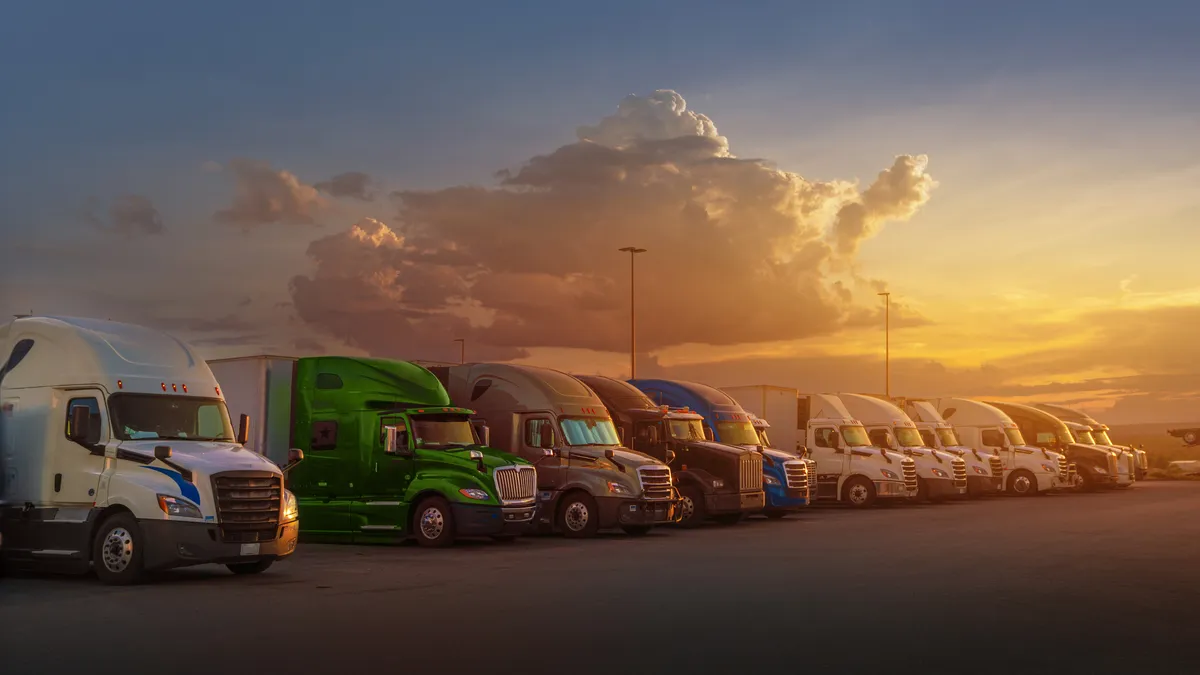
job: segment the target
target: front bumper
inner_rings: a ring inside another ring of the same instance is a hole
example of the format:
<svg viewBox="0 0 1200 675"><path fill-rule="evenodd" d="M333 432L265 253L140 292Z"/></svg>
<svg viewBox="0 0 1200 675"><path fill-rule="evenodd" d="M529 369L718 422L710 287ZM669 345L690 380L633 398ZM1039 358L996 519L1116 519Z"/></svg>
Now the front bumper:
<svg viewBox="0 0 1200 675"><path fill-rule="evenodd" d="M664 525L673 522L676 510L676 502L672 500L654 500L634 499L608 496L596 498L601 528L608 528L632 525Z"/></svg>
<svg viewBox="0 0 1200 675"><path fill-rule="evenodd" d="M1003 478L979 475L972 475L967 478L968 483L967 490L968 494L978 495L994 494L1003 491Z"/></svg>
<svg viewBox="0 0 1200 675"><path fill-rule="evenodd" d="M789 511L802 509L810 503L809 489L802 489L788 488L782 485L764 485L765 510L780 511Z"/></svg>
<svg viewBox="0 0 1200 675"><path fill-rule="evenodd" d="M721 493L705 494L705 505L706 513L710 515L717 515L731 513L755 513L763 510L766 503L764 490L755 492Z"/></svg>
<svg viewBox="0 0 1200 675"><path fill-rule="evenodd" d="M138 523L145 541L143 545L143 563L146 570L161 570L203 564L227 564L253 562L265 559L280 559L293 553L296 547L299 528L298 520L278 526L275 540L253 543L232 543L220 541L219 529L215 524L157 520L139 520Z"/></svg>
<svg viewBox="0 0 1200 675"><path fill-rule="evenodd" d="M939 499L964 495L967 489L967 486L956 486L953 478L922 478L926 482L928 497L932 499Z"/></svg>
<svg viewBox="0 0 1200 675"><path fill-rule="evenodd" d="M516 506L502 506L456 503L450 504L455 524L455 533L459 536L476 536L521 535L531 531L537 507L536 503L532 502L526 505Z"/></svg>
<svg viewBox="0 0 1200 675"><path fill-rule="evenodd" d="M909 489L903 481L895 481L884 480L880 481L874 481L877 499L892 499L907 498L916 495L915 490Z"/></svg>

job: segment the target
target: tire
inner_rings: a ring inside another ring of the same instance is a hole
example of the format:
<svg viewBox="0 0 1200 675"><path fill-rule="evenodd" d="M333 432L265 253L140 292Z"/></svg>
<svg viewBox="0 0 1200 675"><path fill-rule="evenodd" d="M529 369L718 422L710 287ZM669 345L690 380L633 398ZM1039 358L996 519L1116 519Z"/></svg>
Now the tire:
<svg viewBox="0 0 1200 675"><path fill-rule="evenodd" d="M109 585L131 585L139 583L144 577L143 554L143 536L136 520L131 514L122 512L110 516L103 521L97 529L92 546L92 557L93 567L100 581Z"/></svg>
<svg viewBox="0 0 1200 675"><path fill-rule="evenodd" d="M861 476L854 476L847 480L843 487L843 500L851 506L855 508L866 508L874 505L876 498L876 491L872 482Z"/></svg>
<svg viewBox="0 0 1200 675"><path fill-rule="evenodd" d="M274 559L263 559L254 562L227 564L226 566L230 571L236 575L253 575L263 573L274 564Z"/></svg>
<svg viewBox="0 0 1200 675"><path fill-rule="evenodd" d="M929 495L929 489L927 483L923 477L918 477L918 487L917 494L913 499L914 502L919 503L924 503L932 501Z"/></svg>
<svg viewBox="0 0 1200 675"><path fill-rule="evenodd" d="M1078 471L1077 467L1076 482L1079 492L1092 492L1096 491L1097 487L1095 480L1091 477L1090 468L1087 468L1083 471Z"/></svg>
<svg viewBox="0 0 1200 675"><path fill-rule="evenodd" d="M599 512L594 499L587 492L575 491L565 496L560 502L556 522L557 529L567 538L590 538L595 536L599 529Z"/></svg>
<svg viewBox="0 0 1200 675"><path fill-rule="evenodd" d="M412 529L413 535L421 546L433 548L445 548L453 545L455 537L455 525L449 502L440 496L430 496L418 503L413 515Z"/></svg>
<svg viewBox="0 0 1200 675"><path fill-rule="evenodd" d="M679 490L681 499L681 508L685 514L679 525L685 528L692 528L700 526L708 516L705 509L703 493L697 488L693 486L685 486Z"/></svg>
<svg viewBox="0 0 1200 675"><path fill-rule="evenodd" d="M620 528L629 536L639 537L647 535L651 530L653 526L645 525L626 525Z"/></svg>
<svg viewBox="0 0 1200 675"><path fill-rule="evenodd" d="M1193 445L1197 443L1197 442L1200 437L1196 431L1192 430L1185 433L1182 438L1185 443L1189 445Z"/></svg>
<svg viewBox="0 0 1200 675"><path fill-rule="evenodd" d="M1036 477L1029 470L1020 469L1010 474L1007 485L1007 491L1016 496L1023 497L1034 496L1038 494L1038 487Z"/></svg>
<svg viewBox="0 0 1200 675"><path fill-rule="evenodd" d="M777 510L770 510L768 511L764 511L763 514L766 518L776 520L781 519L787 516L789 512Z"/></svg>

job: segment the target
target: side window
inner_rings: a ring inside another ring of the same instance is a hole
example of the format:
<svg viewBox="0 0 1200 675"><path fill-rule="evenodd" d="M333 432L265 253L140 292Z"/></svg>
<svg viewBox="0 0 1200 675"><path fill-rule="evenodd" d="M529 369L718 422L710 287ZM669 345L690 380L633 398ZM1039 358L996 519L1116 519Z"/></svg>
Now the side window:
<svg viewBox="0 0 1200 675"><path fill-rule="evenodd" d="M815 439L814 439L816 447L829 448L834 448L834 437L836 433L836 429L825 427L821 428L817 428L814 433Z"/></svg>
<svg viewBox="0 0 1200 675"><path fill-rule="evenodd" d="M1004 434L1000 430L992 429L988 429L981 432L981 441L984 446L991 447L1000 447L1004 445Z"/></svg>
<svg viewBox="0 0 1200 675"><path fill-rule="evenodd" d="M317 374L315 382L316 389L330 390L334 390L343 388L343 383L342 379L339 375L332 373L326 373L322 372Z"/></svg>
<svg viewBox="0 0 1200 675"><path fill-rule="evenodd" d="M334 420L319 420L312 423L312 435L310 444L310 448L315 451L324 450L331 450L336 448L337 442L338 423Z"/></svg>
<svg viewBox="0 0 1200 675"><path fill-rule="evenodd" d="M528 419L525 424L524 442L527 447L536 448L540 447L540 436L542 427L551 424L550 420L546 419Z"/></svg>
<svg viewBox="0 0 1200 675"><path fill-rule="evenodd" d="M1036 443L1039 445L1043 445L1054 444L1056 440L1056 436L1054 432L1050 431L1038 431L1036 438Z"/></svg>
<svg viewBox="0 0 1200 675"><path fill-rule="evenodd" d="M891 448L888 431L884 429L876 429L871 431L870 431L868 435L873 446L884 448Z"/></svg>
<svg viewBox="0 0 1200 675"><path fill-rule="evenodd" d="M932 430L921 430L920 433L922 440L923 444L927 447L932 448L936 447L935 443L935 439Z"/></svg>
<svg viewBox="0 0 1200 675"><path fill-rule="evenodd" d="M69 439L71 434L71 425L72 411L79 406L89 409L91 420L89 434L87 441L88 445L96 445L102 437L103 423L97 399L93 397L85 398L75 398L68 401L64 433Z"/></svg>
<svg viewBox="0 0 1200 675"><path fill-rule="evenodd" d="M657 423L651 422L641 422L636 425L632 448L642 452L647 452L653 449L655 445L650 442L651 433L651 429L655 427Z"/></svg>

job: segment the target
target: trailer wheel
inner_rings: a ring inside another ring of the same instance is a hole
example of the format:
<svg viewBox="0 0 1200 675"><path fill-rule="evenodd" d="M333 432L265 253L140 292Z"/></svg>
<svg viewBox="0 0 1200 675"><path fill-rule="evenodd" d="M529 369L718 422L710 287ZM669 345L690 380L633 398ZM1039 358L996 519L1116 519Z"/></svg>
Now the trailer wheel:
<svg viewBox="0 0 1200 675"><path fill-rule="evenodd" d="M679 522L680 527L691 528L697 527L703 523L706 518L703 493L695 486L685 486L679 490L680 494L680 508L683 514L682 518Z"/></svg>
<svg viewBox="0 0 1200 675"><path fill-rule="evenodd" d="M872 506L876 499L876 491L872 482L861 476L855 476L847 480L843 488L843 500L856 508L864 508Z"/></svg>
<svg viewBox="0 0 1200 675"><path fill-rule="evenodd" d="M253 575L263 573L273 565L274 560L269 558L251 562L229 564L225 566L236 575Z"/></svg>
<svg viewBox="0 0 1200 675"><path fill-rule="evenodd" d="M449 547L454 543L455 531L455 525L449 503L443 498L439 496L431 496L421 501L414 512L412 531L418 542L422 546L434 548Z"/></svg>
<svg viewBox="0 0 1200 675"><path fill-rule="evenodd" d="M138 583L144 575L143 558L143 537L136 520L131 514L122 512L112 515L103 521L97 531L93 542L92 555L93 566L98 577L103 583L111 585L130 585Z"/></svg>
<svg viewBox="0 0 1200 675"><path fill-rule="evenodd" d="M584 491L576 491L563 498L560 503L557 521L558 529L568 538L589 538L595 536L599 529L599 513L594 499Z"/></svg>
<svg viewBox="0 0 1200 675"><path fill-rule="evenodd" d="M623 525L622 530L628 535L638 537L647 535L651 530L653 526L645 525Z"/></svg>
<svg viewBox="0 0 1200 675"><path fill-rule="evenodd" d="M1037 482L1035 476L1027 470L1021 469L1011 473L1008 482L1008 491L1015 495L1023 497L1036 495L1038 492Z"/></svg>

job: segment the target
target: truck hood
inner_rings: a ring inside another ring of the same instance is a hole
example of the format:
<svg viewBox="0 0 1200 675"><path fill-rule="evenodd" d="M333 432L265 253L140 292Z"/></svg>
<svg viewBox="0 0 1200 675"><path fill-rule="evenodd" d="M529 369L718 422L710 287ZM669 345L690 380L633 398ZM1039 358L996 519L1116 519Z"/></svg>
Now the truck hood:
<svg viewBox="0 0 1200 675"><path fill-rule="evenodd" d="M130 440L120 442L119 449L149 458L154 458L155 446L169 445L172 450L171 462L190 470L209 475L225 471L242 471L251 470L281 473L280 468L273 462L265 457L234 443L226 442L213 442L166 440Z"/></svg>
<svg viewBox="0 0 1200 675"><path fill-rule="evenodd" d="M499 467L517 464L529 464L526 460L511 454L485 446L465 446L460 448L446 449L433 449L423 448L416 451L423 460L442 463L460 468L464 470L477 471L477 460L470 458L470 450L479 450L483 455L482 462L490 473Z"/></svg>
<svg viewBox="0 0 1200 675"><path fill-rule="evenodd" d="M656 459L643 453L625 448L579 447L581 448L569 448L571 455L591 457L598 459L605 458L605 451L609 449L613 450L613 459L628 468L634 469L647 465L659 465L664 464Z"/></svg>
<svg viewBox="0 0 1200 675"><path fill-rule="evenodd" d="M721 454L740 456L748 452L744 447L727 445L711 441L675 441L675 442L692 449L702 449Z"/></svg>

